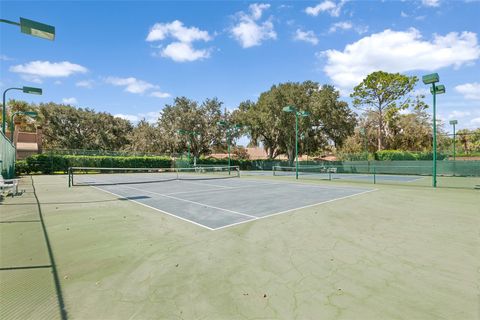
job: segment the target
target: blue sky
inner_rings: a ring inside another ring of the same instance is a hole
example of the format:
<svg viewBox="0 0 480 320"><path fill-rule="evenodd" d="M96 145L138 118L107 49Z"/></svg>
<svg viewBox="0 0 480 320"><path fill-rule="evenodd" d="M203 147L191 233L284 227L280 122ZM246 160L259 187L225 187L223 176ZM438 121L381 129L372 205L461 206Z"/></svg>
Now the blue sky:
<svg viewBox="0 0 480 320"><path fill-rule="evenodd" d="M56 26L56 38L53 42L24 35L14 25L0 24L0 89L16 86L38 86L44 89L44 96L32 96L10 91L9 97L34 102L62 102L109 112L135 121L144 117L153 121L165 104L171 103L176 96L185 96L199 101L216 96L231 110L247 99L255 100L261 92L280 82L312 80L324 84L333 84L341 91L345 100L349 102L348 94L370 71L381 70L419 76L432 71L438 72L448 94L439 97L438 112L443 120L458 119L458 128L480 128L480 22L480 2L435 0L413 1L327 1L285 1L263 2L241 1L82 1L71 2L65 1L4 1L0 3L1 18L17 21L22 17ZM418 84L417 92L427 92L424 85ZM431 96L427 95L426 102L431 103Z"/></svg>

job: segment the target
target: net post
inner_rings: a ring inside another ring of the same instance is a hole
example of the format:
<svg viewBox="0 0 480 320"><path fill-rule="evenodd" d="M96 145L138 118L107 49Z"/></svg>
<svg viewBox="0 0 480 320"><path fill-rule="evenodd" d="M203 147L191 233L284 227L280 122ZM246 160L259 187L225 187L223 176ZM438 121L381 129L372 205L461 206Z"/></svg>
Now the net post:
<svg viewBox="0 0 480 320"><path fill-rule="evenodd" d="M373 168L373 179L374 177L373 181L374 179L374 184L376 184L376 168L374 163Z"/></svg>
<svg viewBox="0 0 480 320"><path fill-rule="evenodd" d="M72 182L71 179L72 181L71 172L72 171L70 166L67 171L68 175L68 187L70 188L72 186Z"/></svg>

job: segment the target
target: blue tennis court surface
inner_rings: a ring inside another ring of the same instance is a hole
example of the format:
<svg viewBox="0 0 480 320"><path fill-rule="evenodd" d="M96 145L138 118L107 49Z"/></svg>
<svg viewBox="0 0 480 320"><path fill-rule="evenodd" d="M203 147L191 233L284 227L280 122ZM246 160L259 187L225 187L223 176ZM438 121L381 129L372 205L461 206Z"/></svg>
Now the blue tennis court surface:
<svg viewBox="0 0 480 320"><path fill-rule="evenodd" d="M98 189L135 202L161 212L212 230L215 230L243 223L250 222L267 217L354 196L373 191L375 189L365 188L330 186L325 186L288 182L263 181L241 178L233 178L229 179L197 180L168 180L150 183L137 183L102 185L93 186Z"/></svg>
<svg viewBox="0 0 480 320"><path fill-rule="evenodd" d="M345 173L335 173L305 172L299 171L299 179L305 178L309 179L332 180L353 180L369 182L373 182L374 178L373 174ZM413 182L425 178L425 176L411 175L382 174L381 174L376 174L375 177L376 181L381 182ZM274 175L273 171L264 170L262 171L242 171L242 175L245 176L251 175L252 176L272 176ZM274 176L280 176L295 177L295 171L276 171Z"/></svg>

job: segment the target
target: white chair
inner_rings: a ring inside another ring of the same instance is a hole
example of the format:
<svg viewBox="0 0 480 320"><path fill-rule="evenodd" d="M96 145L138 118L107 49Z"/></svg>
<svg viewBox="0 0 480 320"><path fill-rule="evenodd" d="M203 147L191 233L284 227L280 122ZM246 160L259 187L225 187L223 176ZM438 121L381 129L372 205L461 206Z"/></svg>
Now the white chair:
<svg viewBox="0 0 480 320"><path fill-rule="evenodd" d="M0 190L2 195L5 193L7 196L9 193L10 190L12 195L13 196L18 194L18 179L4 179L3 176L0 175Z"/></svg>

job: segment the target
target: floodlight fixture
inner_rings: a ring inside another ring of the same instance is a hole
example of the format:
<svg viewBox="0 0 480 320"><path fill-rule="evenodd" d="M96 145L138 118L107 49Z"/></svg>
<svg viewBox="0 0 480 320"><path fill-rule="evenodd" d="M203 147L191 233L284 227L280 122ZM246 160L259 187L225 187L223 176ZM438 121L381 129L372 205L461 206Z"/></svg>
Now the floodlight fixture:
<svg viewBox="0 0 480 320"><path fill-rule="evenodd" d="M42 23L24 18L20 17L20 23L4 19L0 19L0 22L2 22L14 25L20 26L20 32L33 36L49 40L55 40L55 27L53 26Z"/></svg>
<svg viewBox="0 0 480 320"><path fill-rule="evenodd" d="M41 88L39 88L23 86L22 89L23 92L29 94L42 95L42 93L43 93Z"/></svg>
<svg viewBox="0 0 480 320"><path fill-rule="evenodd" d="M422 78L423 83L426 84L431 84L439 82L439 77L438 73L431 73L433 74L424 75Z"/></svg>

